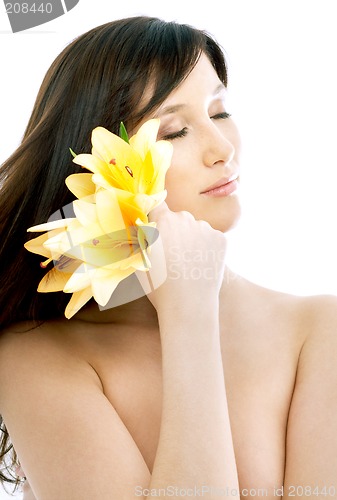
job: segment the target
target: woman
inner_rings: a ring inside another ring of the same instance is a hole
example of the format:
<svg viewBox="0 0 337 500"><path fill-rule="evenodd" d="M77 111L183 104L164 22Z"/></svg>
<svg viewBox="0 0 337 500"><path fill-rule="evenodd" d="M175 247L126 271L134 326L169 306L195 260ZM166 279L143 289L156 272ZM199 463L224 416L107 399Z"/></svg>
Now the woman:
<svg viewBox="0 0 337 500"><path fill-rule="evenodd" d="M316 498L337 496L337 391L335 297L301 298L264 289L231 272L225 264L226 232L236 225L240 212L238 189L240 136L225 106L227 79L226 65L220 47L210 36L190 27L143 16L105 24L83 35L70 44L51 66L43 83L21 146L2 168L1 224L3 272L1 276L0 411L30 486L36 499L125 499L164 496L268 498L298 496ZM63 179L79 170L64 153L70 145L77 153L90 151L90 130L99 125L117 133L121 121L134 133L149 118L160 117L159 138L173 142L173 159L166 176L167 200L149 214L156 223L165 249L168 276L165 282L147 296L111 309L101 310L91 301L68 321L63 314L68 297L61 293L37 294L36 287L46 271L38 266L40 259L23 249L27 227L46 221L52 213L72 201ZM3 434L3 458L9 442Z"/></svg>

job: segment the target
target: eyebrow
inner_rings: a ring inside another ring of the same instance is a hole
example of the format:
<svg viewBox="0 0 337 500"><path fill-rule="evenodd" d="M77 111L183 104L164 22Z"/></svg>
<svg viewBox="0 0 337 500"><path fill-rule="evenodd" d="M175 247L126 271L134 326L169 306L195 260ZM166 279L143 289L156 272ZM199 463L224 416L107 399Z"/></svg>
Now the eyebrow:
<svg viewBox="0 0 337 500"><path fill-rule="evenodd" d="M217 96L218 94L223 93L227 91L227 87L222 83L220 83L216 88L213 94L213 96Z"/></svg>
<svg viewBox="0 0 337 500"><path fill-rule="evenodd" d="M172 114L187 106L184 104L178 104L176 105L168 106L161 109L159 109L158 113L156 113L155 117L159 117L168 114Z"/></svg>
<svg viewBox="0 0 337 500"><path fill-rule="evenodd" d="M167 106L161 109L159 109L155 116L156 118L167 114L172 114L187 106L184 104L175 104L177 105ZM223 83L220 83L215 89L212 95L215 97L219 95L221 93L225 92L227 89Z"/></svg>

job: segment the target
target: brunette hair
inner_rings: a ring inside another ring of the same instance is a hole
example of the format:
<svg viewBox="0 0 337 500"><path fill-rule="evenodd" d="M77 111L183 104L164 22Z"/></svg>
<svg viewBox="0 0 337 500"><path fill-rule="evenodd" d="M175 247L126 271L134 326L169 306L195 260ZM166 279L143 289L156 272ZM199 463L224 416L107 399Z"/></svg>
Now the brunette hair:
<svg viewBox="0 0 337 500"><path fill-rule="evenodd" d="M37 233L27 233L27 228L47 221L51 214L73 201L74 197L65 186L65 178L69 175L83 170L72 162L69 146L78 154L91 152L91 131L97 126L102 126L117 134L122 120L128 129L134 128L142 119L158 107L169 94L186 78L197 62L202 52L207 55L222 82L227 86L227 70L223 51L217 42L207 33L187 25L164 21L157 18L142 16L113 21L92 29L74 40L60 53L47 72L38 93L34 107L20 146L0 168L0 231L1 237L0 260L0 330L12 323L23 320L43 321L63 315L70 296L61 292L37 294L37 285L44 275L52 266L42 270L39 265L41 257L27 251L23 246L28 239L36 237ZM4 464L5 455L12 449L11 463L0 470L0 481L18 484L18 479L9 471L16 463L16 456L4 423L0 416L0 460ZM140 108L139 103L151 81L151 98Z"/></svg>

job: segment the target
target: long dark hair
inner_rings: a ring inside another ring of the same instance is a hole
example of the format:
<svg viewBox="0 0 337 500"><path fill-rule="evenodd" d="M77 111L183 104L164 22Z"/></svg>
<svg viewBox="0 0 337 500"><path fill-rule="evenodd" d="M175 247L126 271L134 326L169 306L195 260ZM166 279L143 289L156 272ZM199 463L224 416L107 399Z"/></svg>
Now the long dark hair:
<svg viewBox="0 0 337 500"><path fill-rule="evenodd" d="M149 113L159 106L172 90L179 85L195 66L202 51L208 56L221 81L227 86L227 73L225 59L221 48L209 34L189 26L150 17L133 17L107 23L91 30L77 38L67 46L53 62L42 83L21 144L0 169L0 228L1 236L0 259L0 330L12 323L23 320L43 321L63 315L69 296L61 292L38 294L36 290L39 282L49 269L41 269L39 264L42 259L24 249L24 242L39 234L27 233L27 227L46 222L52 213L72 202L74 198L65 185L65 179L69 174L84 171L72 162L69 146L78 154L91 152L91 130L97 126L103 126L114 133L118 133L120 122L124 122L129 129L133 128ZM4 424L0 416L1 433L0 456L1 461L12 447ZM142 109L138 108L142 97L151 80L152 96ZM10 467L6 474L0 470L0 481L17 482L17 478L10 474ZM16 455L13 449L11 467L16 463Z"/></svg>

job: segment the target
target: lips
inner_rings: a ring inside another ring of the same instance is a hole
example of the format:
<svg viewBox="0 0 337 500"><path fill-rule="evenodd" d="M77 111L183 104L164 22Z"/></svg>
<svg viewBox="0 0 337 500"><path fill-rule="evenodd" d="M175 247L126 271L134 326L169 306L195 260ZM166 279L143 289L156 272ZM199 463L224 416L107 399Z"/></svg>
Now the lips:
<svg viewBox="0 0 337 500"><path fill-rule="evenodd" d="M225 186L234 180L235 180L238 178L238 174L234 174L230 177L224 178L219 179L216 183L206 188L207 189L203 191L199 194L204 194L206 193L222 186Z"/></svg>

